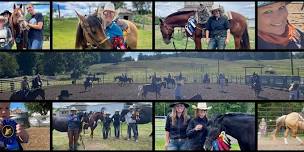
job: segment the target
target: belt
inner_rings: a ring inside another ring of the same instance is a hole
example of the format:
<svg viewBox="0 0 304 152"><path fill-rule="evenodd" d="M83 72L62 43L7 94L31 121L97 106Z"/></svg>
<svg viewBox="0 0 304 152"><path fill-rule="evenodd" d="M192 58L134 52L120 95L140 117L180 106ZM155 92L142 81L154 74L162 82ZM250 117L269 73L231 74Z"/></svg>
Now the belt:
<svg viewBox="0 0 304 152"><path fill-rule="evenodd" d="M186 138L169 138L172 140L178 140L179 141L186 140L188 138L184 137Z"/></svg>

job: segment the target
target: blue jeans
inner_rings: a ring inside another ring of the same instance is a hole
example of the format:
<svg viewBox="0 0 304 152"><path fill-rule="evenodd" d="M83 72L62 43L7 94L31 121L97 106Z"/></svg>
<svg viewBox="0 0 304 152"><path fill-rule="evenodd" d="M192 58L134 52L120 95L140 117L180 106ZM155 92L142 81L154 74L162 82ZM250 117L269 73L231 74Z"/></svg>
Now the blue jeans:
<svg viewBox="0 0 304 152"><path fill-rule="evenodd" d="M0 47L0 51L1 50L3 49L4 50L10 50L11 48L10 44L8 44L2 47Z"/></svg>
<svg viewBox="0 0 304 152"><path fill-rule="evenodd" d="M167 150L186 150L188 149L186 139L179 140L177 139L170 139L170 142L167 148Z"/></svg>
<svg viewBox="0 0 304 152"><path fill-rule="evenodd" d="M208 45L208 49L215 49L217 48L218 50L222 50L225 49L226 45L226 43L225 45L226 37L213 37L215 38L210 38L209 44Z"/></svg>
<svg viewBox="0 0 304 152"><path fill-rule="evenodd" d="M128 134L128 138L131 139L131 129L132 129L135 140L139 139L138 138L138 131L137 124L135 123L129 123L127 132Z"/></svg>
<svg viewBox="0 0 304 152"><path fill-rule="evenodd" d="M43 43L44 42L39 40L33 39L29 39L28 42L28 48L31 49L42 49Z"/></svg>

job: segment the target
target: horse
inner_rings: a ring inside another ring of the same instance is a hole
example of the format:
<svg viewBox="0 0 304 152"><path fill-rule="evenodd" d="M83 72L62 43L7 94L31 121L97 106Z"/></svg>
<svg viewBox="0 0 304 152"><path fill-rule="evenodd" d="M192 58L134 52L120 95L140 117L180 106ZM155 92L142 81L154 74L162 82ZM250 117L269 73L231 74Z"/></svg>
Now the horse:
<svg viewBox="0 0 304 152"><path fill-rule="evenodd" d="M176 84L175 79L170 78L166 77L163 78L164 80L167 84L167 88L169 89L169 85L170 83L173 88L174 88Z"/></svg>
<svg viewBox="0 0 304 152"><path fill-rule="evenodd" d="M173 76L173 78L177 81L186 81L187 80L186 77L180 76Z"/></svg>
<svg viewBox="0 0 304 152"><path fill-rule="evenodd" d="M93 88L93 81L89 79L86 79L84 82L84 86L86 92L87 90L87 88Z"/></svg>
<svg viewBox="0 0 304 152"><path fill-rule="evenodd" d="M14 3L13 10L12 14L9 19L9 24L11 28L13 37L16 43L17 49L18 50L23 50L25 47L27 50L28 35L28 31L29 29L27 25L28 24L25 20L24 12L22 10L22 3L19 7L18 9Z"/></svg>
<svg viewBox="0 0 304 152"><path fill-rule="evenodd" d="M206 74L203 76L203 80L202 81L204 85L205 83L204 87L209 89L210 87L209 86L210 82L210 78L209 75Z"/></svg>
<svg viewBox="0 0 304 152"><path fill-rule="evenodd" d="M261 88L261 83L257 81L259 80L255 79L253 78L255 77L251 76L251 87L254 91L255 93L255 97L258 98L260 93L262 89Z"/></svg>
<svg viewBox="0 0 304 152"><path fill-rule="evenodd" d="M39 99L39 97L43 100L45 100L45 92L42 88L38 88L38 89L29 90L29 91L25 97L24 96L23 90L18 91L13 93L10 97L10 100L35 100Z"/></svg>
<svg viewBox="0 0 304 152"><path fill-rule="evenodd" d="M155 82L162 82L162 78L160 77L155 77L154 80L155 78ZM149 78L150 79L154 78L150 75Z"/></svg>
<svg viewBox="0 0 304 152"><path fill-rule="evenodd" d="M197 11L180 11L171 14L164 19L159 19L160 23L160 30L162 34L163 40L166 44L170 44L171 38L173 38L174 28L177 27L185 27L190 17L195 15ZM238 13L231 11L232 20L229 20L230 26L230 31L233 36L234 36L235 46L236 49L250 49L250 45L248 31L246 20L246 18L242 15ZM195 30L194 37L193 39L195 43L195 49L202 49L201 46L201 39L205 34L205 29L203 29L201 25L197 24ZM189 35L186 36L190 37Z"/></svg>
<svg viewBox="0 0 304 152"><path fill-rule="evenodd" d="M210 150L212 146L212 142L216 139L223 130L226 134L228 134L234 138L238 140L239 145L241 151L252 151L256 150L256 143L255 136L256 138L255 125L255 116L250 114L238 113L226 113L228 114L219 115L217 116L213 119L209 121L208 122L207 126L208 134L205 141L204 146L206 150Z"/></svg>
<svg viewBox="0 0 304 152"><path fill-rule="evenodd" d="M133 83L133 78L127 78L127 82L132 83Z"/></svg>
<svg viewBox="0 0 304 152"><path fill-rule="evenodd" d="M146 84L141 86L138 86L138 96L141 95L142 97L142 98L146 99L146 97L148 93L148 92L152 92L153 94L155 91L156 97L157 100L158 96L161 96L160 92L162 87L166 88L164 87L166 87L166 82L160 82L162 83L158 83L154 85L150 84Z"/></svg>
<svg viewBox="0 0 304 152"><path fill-rule="evenodd" d="M98 8L97 11L91 15L87 16L84 16L75 11L79 19L79 22L77 26L76 39L75 46L76 50L78 48L86 49L88 48L103 49L112 49L114 48L111 41L109 39L105 32L105 26L101 17L99 17L98 12ZM119 20L124 23L128 25L128 31L126 36L125 37L125 41L127 45L127 48L132 49L136 49L137 47L137 41L138 33L136 25L130 21L122 19Z"/></svg>
<svg viewBox="0 0 304 152"><path fill-rule="evenodd" d="M114 81L115 83L118 79L118 85L121 86L122 86L128 82L131 83L131 80L133 83L133 79L131 78L129 79L122 76L116 76L114 77Z"/></svg>
<svg viewBox="0 0 304 152"><path fill-rule="evenodd" d="M90 127L91 133L90 132L90 136L93 140L93 134L94 130L97 126L98 124L98 120L99 120L103 121L104 117L104 113L102 112L96 112L89 116L89 119L86 119L86 120L85 124L84 129L88 129L88 127ZM88 120L88 123L87 121Z"/></svg>
<svg viewBox="0 0 304 152"><path fill-rule="evenodd" d="M287 135L288 137L289 130L291 130L291 135L292 137L297 139L301 144L304 144L304 142L297 136L298 132L298 130L304 130L304 120L303 116L300 115L302 114L295 112L293 112L286 115L284 115L276 119L276 128L273 130L272 135L274 141L278 132L281 128L281 127L285 127L286 129L284 135L284 140L285 144L288 144L287 139Z"/></svg>

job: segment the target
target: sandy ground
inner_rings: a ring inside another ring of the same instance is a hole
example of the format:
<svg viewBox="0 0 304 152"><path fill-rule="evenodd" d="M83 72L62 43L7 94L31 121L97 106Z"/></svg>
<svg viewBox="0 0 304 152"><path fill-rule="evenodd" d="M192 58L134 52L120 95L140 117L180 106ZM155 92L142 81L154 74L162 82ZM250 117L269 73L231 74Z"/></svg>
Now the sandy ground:
<svg viewBox="0 0 304 152"><path fill-rule="evenodd" d="M50 129L47 127L42 127L40 128L36 127L32 127L28 129L25 130L28 132L29 136L29 142L24 144L22 144L23 149L26 150L50 150Z"/></svg>
<svg viewBox="0 0 304 152"><path fill-rule="evenodd" d="M267 138L263 137L259 139L258 140L258 150L304 150L304 145L300 145L300 144L295 138L289 137L288 136L287 142L288 140L288 145L285 145L284 142L284 138L282 137L277 137L276 140L272 140L272 138ZM303 137L302 140L304 140Z"/></svg>

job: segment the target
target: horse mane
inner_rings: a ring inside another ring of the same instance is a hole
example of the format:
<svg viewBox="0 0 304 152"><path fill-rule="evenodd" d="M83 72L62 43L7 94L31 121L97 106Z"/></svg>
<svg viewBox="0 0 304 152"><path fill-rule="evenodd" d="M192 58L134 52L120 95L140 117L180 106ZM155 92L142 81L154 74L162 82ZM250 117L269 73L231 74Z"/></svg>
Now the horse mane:
<svg viewBox="0 0 304 152"><path fill-rule="evenodd" d="M85 37L84 39L83 30L79 22L77 28L76 37L75 48L78 48L86 46L86 42L87 44Z"/></svg>
<svg viewBox="0 0 304 152"><path fill-rule="evenodd" d="M193 11L177 11L179 12L175 12L169 15L164 19L166 19L170 17L178 15L182 15L188 13L195 12Z"/></svg>

